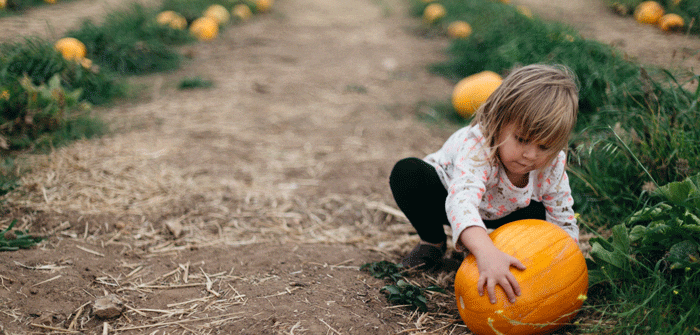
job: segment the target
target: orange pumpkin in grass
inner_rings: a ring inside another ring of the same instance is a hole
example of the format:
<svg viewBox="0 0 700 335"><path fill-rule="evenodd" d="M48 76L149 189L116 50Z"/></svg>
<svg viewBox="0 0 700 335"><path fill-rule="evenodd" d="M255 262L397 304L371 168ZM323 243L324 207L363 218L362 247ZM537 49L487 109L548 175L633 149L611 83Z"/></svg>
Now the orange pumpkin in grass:
<svg viewBox="0 0 700 335"><path fill-rule="evenodd" d="M423 19L425 23L431 24L441 19L446 15L446 11L443 5L436 3L430 3L424 10L423 15Z"/></svg>
<svg viewBox="0 0 700 335"><path fill-rule="evenodd" d="M64 59L69 60L74 60L79 61L85 57L87 52L86 47L81 41L75 38L71 37L65 37L60 39L54 44L54 48L62 55Z"/></svg>
<svg viewBox="0 0 700 335"><path fill-rule="evenodd" d="M219 23L214 19L210 17L204 16L193 21L190 26L190 32L199 40L206 41L214 39L218 35L219 27Z"/></svg>
<svg viewBox="0 0 700 335"><path fill-rule="evenodd" d="M249 6L245 4L238 4L233 7L232 11L232 15L242 21L246 21L247 20L252 16L252 12Z"/></svg>
<svg viewBox="0 0 700 335"><path fill-rule="evenodd" d="M228 10L224 6L217 4L213 4L204 11L203 16L211 17L217 21L219 25L223 25L229 22L230 18L230 14Z"/></svg>
<svg viewBox="0 0 700 335"><path fill-rule="evenodd" d="M156 22L162 25L167 25L174 29L178 29L181 30L187 28L187 21L185 17L178 13L174 11L164 11L159 13L156 17Z"/></svg>
<svg viewBox="0 0 700 335"><path fill-rule="evenodd" d="M487 292L482 296L478 295L476 284L479 278L479 273L474 255L470 255L464 260L455 277L455 290L457 305L461 318L469 329L476 335L493 334L544 334L552 332L572 320L586 298L588 286L588 274L585 260L575 240L559 227L546 221L532 219L512 222L496 229L489 235L498 249L519 259L527 268L523 271L511 269L521 288L521 295L516 298L516 303L510 303L501 287L496 285L497 304L491 304Z"/></svg>
<svg viewBox="0 0 700 335"><path fill-rule="evenodd" d="M274 1L275 0L255 0L255 4L257 12L266 12L270 10L273 5Z"/></svg>
<svg viewBox="0 0 700 335"><path fill-rule="evenodd" d="M634 15L635 19L640 23L656 25L660 19L665 13L664 9L657 1L644 1L635 8Z"/></svg>
<svg viewBox="0 0 700 335"><path fill-rule="evenodd" d="M663 15L659 20L658 23L659 28L664 31L672 31L681 30L684 26L684 20L680 15L671 13Z"/></svg>
<svg viewBox="0 0 700 335"><path fill-rule="evenodd" d="M472 116L481 104L483 104L486 100L497 88L501 84L502 80L501 76L494 72L490 71L483 71L464 78L455 85L452 95L452 104L458 114L464 118L468 118Z"/></svg>
<svg viewBox="0 0 700 335"><path fill-rule="evenodd" d="M447 30L447 34L450 38L457 39L462 39L466 38L470 36L472 32L472 27L467 22L458 20L453 22L448 25Z"/></svg>

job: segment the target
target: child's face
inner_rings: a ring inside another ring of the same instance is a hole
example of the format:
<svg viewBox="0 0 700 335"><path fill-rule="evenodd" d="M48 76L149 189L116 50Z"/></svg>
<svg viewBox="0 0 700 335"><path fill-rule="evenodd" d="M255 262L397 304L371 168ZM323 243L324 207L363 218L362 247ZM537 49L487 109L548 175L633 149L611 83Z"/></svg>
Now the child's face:
<svg viewBox="0 0 700 335"><path fill-rule="evenodd" d="M544 145L528 141L521 132L516 129L515 125L511 124L501 130L497 143L501 144L498 148L498 156L512 182L521 181L528 172L544 167L547 163L550 156L552 150Z"/></svg>

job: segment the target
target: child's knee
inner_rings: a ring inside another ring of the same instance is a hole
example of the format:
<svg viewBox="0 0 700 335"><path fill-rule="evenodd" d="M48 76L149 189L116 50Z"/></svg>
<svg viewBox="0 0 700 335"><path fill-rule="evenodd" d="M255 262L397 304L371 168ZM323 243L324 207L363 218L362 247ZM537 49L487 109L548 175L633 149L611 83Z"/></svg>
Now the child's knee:
<svg viewBox="0 0 700 335"><path fill-rule="evenodd" d="M409 157L400 160L395 164L391 172L390 177L390 184L395 185L397 181L402 180L409 178L417 173L421 168L421 163L424 163L421 159L413 157Z"/></svg>

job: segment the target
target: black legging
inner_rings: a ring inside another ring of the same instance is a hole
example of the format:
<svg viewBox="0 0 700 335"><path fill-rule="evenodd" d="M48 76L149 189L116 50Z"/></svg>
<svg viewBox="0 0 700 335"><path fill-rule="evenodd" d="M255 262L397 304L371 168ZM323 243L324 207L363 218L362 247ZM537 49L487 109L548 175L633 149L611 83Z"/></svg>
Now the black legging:
<svg viewBox="0 0 700 335"><path fill-rule="evenodd" d="M422 240L431 243L440 243L446 240L443 225L449 225L445 207L445 203L447 196L447 191L443 185L434 167L422 160L414 157L398 160L391 173L389 183L395 200L398 206L403 212L414 227ZM517 210L500 219L492 220L483 220L487 228L497 228L509 222L525 219L538 219L545 220L545 209L542 203L532 200L529 206Z"/></svg>

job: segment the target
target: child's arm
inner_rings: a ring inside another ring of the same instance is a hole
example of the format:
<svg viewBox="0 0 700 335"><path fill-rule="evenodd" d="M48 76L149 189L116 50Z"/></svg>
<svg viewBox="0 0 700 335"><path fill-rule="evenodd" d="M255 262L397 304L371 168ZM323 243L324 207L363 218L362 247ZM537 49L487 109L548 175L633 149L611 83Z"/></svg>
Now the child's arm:
<svg viewBox="0 0 700 335"><path fill-rule="evenodd" d="M491 303L496 304L495 285L500 285L505 292L510 302L515 302L515 296L519 296L521 292L518 282L510 271L510 267L513 266L520 270L525 270L525 266L516 258L505 253L496 248L485 229L479 226L472 226L463 230L459 237L460 242L475 256L479 272L479 279L477 283L478 295L483 296L485 285Z"/></svg>

